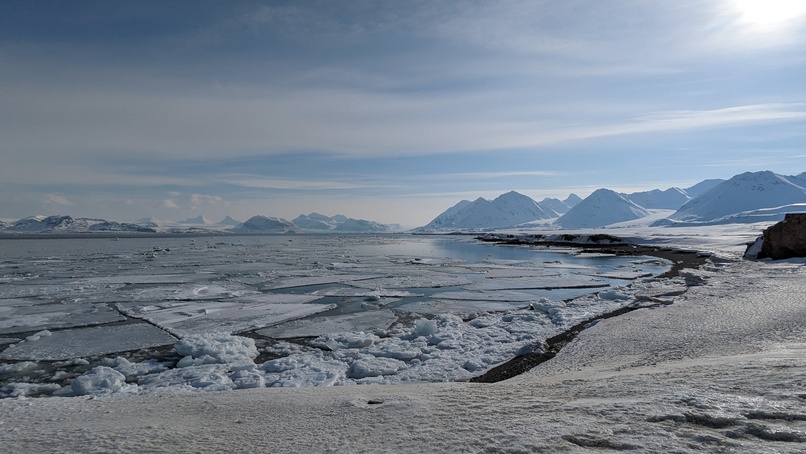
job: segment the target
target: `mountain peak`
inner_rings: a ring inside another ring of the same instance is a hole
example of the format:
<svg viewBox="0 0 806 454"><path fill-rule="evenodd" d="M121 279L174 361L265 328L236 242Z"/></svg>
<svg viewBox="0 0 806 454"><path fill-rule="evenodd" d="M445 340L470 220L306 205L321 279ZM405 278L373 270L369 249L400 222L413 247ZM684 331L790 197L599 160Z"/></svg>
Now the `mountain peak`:
<svg viewBox="0 0 806 454"><path fill-rule="evenodd" d="M594 228L636 219L643 217L649 214L645 209L637 205L625 197L609 189L602 188L595 191L588 197L577 204L557 220L556 224L566 228Z"/></svg>

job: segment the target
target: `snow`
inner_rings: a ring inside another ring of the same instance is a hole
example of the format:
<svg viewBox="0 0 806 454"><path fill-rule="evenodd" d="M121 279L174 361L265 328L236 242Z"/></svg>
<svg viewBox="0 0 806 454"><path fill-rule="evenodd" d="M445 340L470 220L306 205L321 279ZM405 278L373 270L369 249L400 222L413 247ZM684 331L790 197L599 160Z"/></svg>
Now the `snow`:
<svg viewBox="0 0 806 454"><path fill-rule="evenodd" d="M213 362L138 376L136 383L123 383L112 364L85 372L86 389L93 398L24 398L58 389L58 384L9 383L0 390L1 395L21 398L0 400L0 442L7 452L81 451L86 452L178 450L200 452L233 450L250 451L266 450L268 427L272 452L325 452L337 448L349 452L420 452L424 449L448 452L573 452L631 450L639 452L800 452L806 439L802 378L806 370L802 297L806 289L806 260L746 262L736 260L742 241L756 236L755 228L746 225L633 232L645 238L688 249L715 248L715 258L705 269L688 273L700 283L681 294L685 279L646 281L568 302L536 301L533 310L484 315L467 324L455 316L441 315L402 330L390 329L386 338L368 335L372 345L329 352L318 350L303 351L258 365L246 360L254 353L247 346L237 367ZM558 333L593 310L618 307L623 296L637 302L640 295L660 296L672 305L641 300L644 308L591 325L551 360L520 376L494 385L466 383L410 383L425 370L437 377L462 380L512 354L496 354L499 339L522 339L510 348L528 348L549 333ZM404 385L323 387L289 390L276 388L357 383L391 383ZM222 338L224 349L249 342ZM199 351L216 352L215 342L202 342ZM32 343L54 338L59 330ZM237 390L220 393L197 391Z"/></svg>
<svg viewBox="0 0 806 454"><path fill-rule="evenodd" d="M177 342L174 347L177 353L183 356L176 367L187 367L192 365L211 364L228 364L253 363L254 358L259 355L253 339L225 334L199 334L186 337Z"/></svg>

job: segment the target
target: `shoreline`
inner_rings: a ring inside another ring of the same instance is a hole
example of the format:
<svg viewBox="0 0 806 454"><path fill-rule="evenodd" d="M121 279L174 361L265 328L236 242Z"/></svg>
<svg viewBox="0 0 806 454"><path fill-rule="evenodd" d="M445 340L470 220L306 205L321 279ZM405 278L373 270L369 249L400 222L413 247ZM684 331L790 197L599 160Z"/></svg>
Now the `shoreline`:
<svg viewBox="0 0 806 454"><path fill-rule="evenodd" d="M467 382L476 383L497 383L520 375L554 358L565 346L571 342L588 327L603 320L620 316L635 310L648 307L638 302L586 320L577 324L564 332L545 340L545 348L540 351L517 356L488 370L483 374L472 378ZM549 241L545 242L531 242L520 239L506 239L499 241L481 239L482 241L513 245L533 245L550 247L578 247L584 252L610 253L616 255L639 256L651 256L668 260L673 263L669 271L655 277L655 279L666 279L680 276L682 269L697 269L707 263L708 257L693 251L682 251L644 245L635 245L627 243L611 244L579 244ZM654 303L658 305L670 303ZM691 286L687 285L686 291Z"/></svg>

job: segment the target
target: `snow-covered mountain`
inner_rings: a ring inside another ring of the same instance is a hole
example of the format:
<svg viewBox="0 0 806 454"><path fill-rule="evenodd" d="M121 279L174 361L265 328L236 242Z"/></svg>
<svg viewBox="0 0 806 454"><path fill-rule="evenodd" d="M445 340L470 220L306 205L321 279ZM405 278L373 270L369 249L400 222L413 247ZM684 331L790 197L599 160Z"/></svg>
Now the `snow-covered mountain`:
<svg viewBox="0 0 806 454"><path fill-rule="evenodd" d="M400 225L388 225L372 221L349 218L343 215L337 215L330 217L316 213L311 213L307 215L301 215L291 221L295 225L307 231L318 231L323 232L328 231L364 233L373 232L387 232L400 230Z"/></svg>
<svg viewBox="0 0 806 454"><path fill-rule="evenodd" d="M549 219L557 216L553 209L542 207L534 200L522 194L512 191L498 197L491 201L483 198L479 198L472 202L465 200L450 208L438 216L421 230L470 229L503 228L543 219Z"/></svg>
<svg viewBox="0 0 806 454"><path fill-rule="evenodd" d="M571 207L563 201L559 199L555 198L545 198L537 203L542 208L548 213L550 209L557 215L552 217L557 217L565 213L571 209Z"/></svg>
<svg viewBox="0 0 806 454"><path fill-rule="evenodd" d="M785 212L803 211L806 206L806 181L800 176L784 176L768 171L748 172L733 177L688 202L670 216L653 224L657 226L668 225L717 224L781 220Z"/></svg>
<svg viewBox="0 0 806 454"><path fill-rule="evenodd" d="M2 230L3 233L24 234L38 234L43 233L50 234L65 233L120 232L152 233L157 230L151 227L130 223L122 223L92 218L73 218L67 215L55 215L51 216L37 216L27 217L11 223Z"/></svg>
<svg viewBox="0 0 806 454"><path fill-rule="evenodd" d="M564 203L571 208L572 208L581 202L583 199L577 195L573 193L572 193L562 202Z"/></svg>
<svg viewBox="0 0 806 454"><path fill-rule="evenodd" d="M627 199L640 206L646 209L660 209L677 210L691 199L687 192L677 187L673 187L663 191L656 189L649 191L630 193L632 194L623 194Z"/></svg>
<svg viewBox="0 0 806 454"><path fill-rule="evenodd" d="M724 182L726 180L720 179L706 179L690 187L684 189L685 193L689 195L692 199L697 197Z"/></svg>
<svg viewBox="0 0 806 454"><path fill-rule="evenodd" d="M301 229L292 223L284 219L280 218L257 215L232 228L232 231L238 233L302 233Z"/></svg>
<svg viewBox="0 0 806 454"><path fill-rule="evenodd" d="M608 189L603 188L597 190L558 219L554 223L564 228L594 228L636 219L647 216L649 212L620 194Z"/></svg>
<svg viewBox="0 0 806 454"><path fill-rule="evenodd" d="M215 225L220 226L234 226L240 224L240 221L238 221L228 215L220 221L215 224Z"/></svg>

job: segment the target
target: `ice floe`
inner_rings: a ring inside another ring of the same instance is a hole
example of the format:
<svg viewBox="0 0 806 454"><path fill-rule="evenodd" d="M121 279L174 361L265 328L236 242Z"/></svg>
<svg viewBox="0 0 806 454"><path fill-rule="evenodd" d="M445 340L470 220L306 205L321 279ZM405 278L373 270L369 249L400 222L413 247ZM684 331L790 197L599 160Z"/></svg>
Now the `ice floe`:
<svg viewBox="0 0 806 454"><path fill-rule="evenodd" d="M173 344L176 340L173 336L152 325L144 323L82 328L49 332L45 335L33 336L6 349L0 353L0 359L21 360L60 360L106 354L139 349Z"/></svg>
<svg viewBox="0 0 806 454"><path fill-rule="evenodd" d="M171 303L159 305L119 304L121 311L130 316L146 320L179 337L183 337L193 334L216 333L236 333L280 323L284 321L305 317L332 309L336 305L328 304L293 304L272 303L268 304L227 302L207 302L203 303Z"/></svg>
<svg viewBox="0 0 806 454"><path fill-rule="evenodd" d="M258 330L257 333L268 337L281 339L285 338L314 337L326 334L350 331L368 331L378 329L385 329L398 320L391 310L378 310L333 316L327 316L297 320Z"/></svg>

